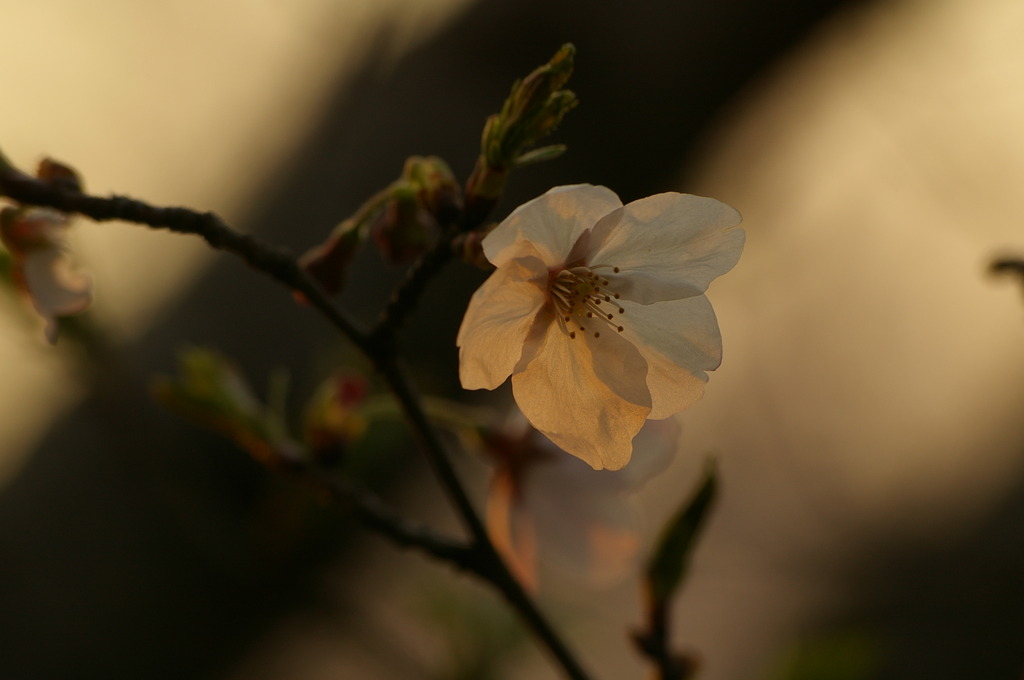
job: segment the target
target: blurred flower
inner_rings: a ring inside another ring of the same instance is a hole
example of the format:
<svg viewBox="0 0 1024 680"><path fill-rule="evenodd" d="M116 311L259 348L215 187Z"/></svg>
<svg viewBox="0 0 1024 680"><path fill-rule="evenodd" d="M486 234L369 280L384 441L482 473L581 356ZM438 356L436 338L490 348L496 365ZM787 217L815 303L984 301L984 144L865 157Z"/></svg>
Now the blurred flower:
<svg viewBox="0 0 1024 680"><path fill-rule="evenodd" d="M306 408L304 430L304 440L313 457L322 464L331 464L340 461L352 443L361 438L367 427L367 420L358 408L365 400L368 392L366 380L358 376L344 375L329 377L313 396Z"/></svg>
<svg viewBox="0 0 1024 680"><path fill-rule="evenodd" d="M678 423L668 420L648 422L636 439L636 449L642 453L636 464L617 471L595 471L579 460L563 453L524 421L503 430L483 432L485 451L495 466L487 504L487 526L490 537L521 583L535 591L537 587L536 567L538 559L567 573L584 577L591 586L607 586L628 576L640 566L641 541L631 497L644 483L664 470L670 462L678 439Z"/></svg>
<svg viewBox="0 0 1024 680"><path fill-rule="evenodd" d="M89 276L73 269L68 253L66 232L69 225L69 217L57 211L43 208L18 208L8 207L0 211L0 238L13 256L13 274L16 285L26 294L36 311L45 323L44 335L50 343L55 343L58 335L58 317L82 313L92 301L92 282Z"/></svg>
<svg viewBox="0 0 1024 680"><path fill-rule="evenodd" d="M663 419L695 403L702 396L708 371L717 368L721 359L721 338L714 313L704 293L711 280L733 268L745 243L743 230L733 228L741 219L734 209L713 199L675 193L658 194L623 206L614 192L604 187L577 185L556 188L518 208L483 240L484 254L498 268L472 297L457 338L460 349L460 379L466 389L495 389L511 374L514 397L530 423L562 448L597 468L621 469L631 458L632 440L647 419Z"/></svg>

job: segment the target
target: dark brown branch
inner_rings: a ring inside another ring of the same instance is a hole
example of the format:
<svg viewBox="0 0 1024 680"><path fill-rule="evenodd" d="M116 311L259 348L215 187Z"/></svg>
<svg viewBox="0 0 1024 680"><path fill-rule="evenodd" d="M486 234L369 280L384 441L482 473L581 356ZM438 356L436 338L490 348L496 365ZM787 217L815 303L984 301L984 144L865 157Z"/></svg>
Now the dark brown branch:
<svg viewBox="0 0 1024 680"><path fill-rule="evenodd" d="M20 203L54 208L63 212L80 214L96 221L125 221L201 237L213 248L229 252L294 291L298 291L336 327L365 353L370 351L368 335L326 296L316 283L300 268L295 257L283 248L266 243L254 236L235 231L213 212L199 212L180 207L156 207L139 200L122 196L98 197L55 186L9 169L0 176L0 193Z"/></svg>
<svg viewBox="0 0 1024 680"><path fill-rule="evenodd" d="M479 573L477 552L469 545L456 542L432 532L428 528L412 524L389 509L377 496L346 480L304 473L301 481L333 502L348 506L365 526L381 534L400 547L419 550L435 558L449 563L459 569L473 573Z"/></svg>
<svg viewBox="0 0 1024 680"><path fill-rule="evenodd" d="M414 263L394 291L370 333L372 347L383 356L394 354L395 336L415 308L422 293L430 279L437 275L452 258L452 242L456 234L453 232L442 234L437 243Z"/></svg>

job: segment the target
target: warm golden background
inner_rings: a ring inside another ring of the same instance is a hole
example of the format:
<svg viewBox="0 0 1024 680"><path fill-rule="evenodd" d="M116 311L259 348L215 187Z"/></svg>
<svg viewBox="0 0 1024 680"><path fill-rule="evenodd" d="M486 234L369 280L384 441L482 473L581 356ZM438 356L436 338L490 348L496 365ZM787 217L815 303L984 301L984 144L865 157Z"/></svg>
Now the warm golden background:
<svg viewBox="0 0 1024 680"><path fill-rule="evenodd" d="M743 212L749 241L742 261L710 290L725 338L725 360L702 403L682 416L684 435L677 464L643 496L653 525L689 489L708 452L719 455L725 490L678 608L676 638L703 656L705 680L768 679L793 650L832 644L864 678L1018 678L1024 664L1024 303L1014 284L985 274L993 255L1024 251L1024 40L1024 5L1014 0L583 2L434 0L255 2L5 1L0 147L23 167L48 154L79 168L89 189L208 209L301 252L398 172L409 153L441 153L463 177L471 167L482 119L498 105L509 84L570 40L578 46L576 89L582 101L558 136L571 146L566 158L515 177L506 209L556 183L606 183L628 200L669 188L715 196ZM296 402L344 352L322 324L236 262L209 253L196 241L131 227L80 223L75 252L96 276L96 318L116 348L95 373L82 370L73 352L44 349L11 308L0 320L0 444L0 677L152 678L451 678L445 636L457 636L465 593L491 600L446 572L337 525L229 448L163 415L146 401L146 376L171 369L175 349L192 341L235 355L262 390L267 371L282 364L293 372ZM595 595L563 577L543 597L600 677L641 677L622 631L640 616L631 585ZM477 275L460 269L442 279L413 328L426 387L452 390L455 326ZM402 471L419 465L412 453L400 458L390 495L410 512L441 515L436 497L413 488ZM360 314L370 314L396 274L368 258L357 273L369 282L349 299ZM509 677L554 677L527 644L514 653Z"/></svg>

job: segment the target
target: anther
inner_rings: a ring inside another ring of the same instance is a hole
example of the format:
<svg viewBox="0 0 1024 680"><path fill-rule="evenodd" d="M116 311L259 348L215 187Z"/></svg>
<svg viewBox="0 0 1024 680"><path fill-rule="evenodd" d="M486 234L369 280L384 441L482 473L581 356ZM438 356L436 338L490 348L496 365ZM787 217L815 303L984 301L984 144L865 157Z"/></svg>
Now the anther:
<svg viewBox="0 0 1024 680"><path fill-rule="evenodd" d="M600 338L600 332L586 329L580 322L584 319L597 319L620 332L624 330L623 326L616 325L616 312L621 315L625 310L613 301L621 297L607 288L612 282L596 273L584 264L552 273L549 283L549 295L557 314L556 318L563 331L572 339L576 338L577 333L592 333L595 338ZM613 267L616 274L620 271L618 267ZM609 304L602 307L602 302Z"/></svg>

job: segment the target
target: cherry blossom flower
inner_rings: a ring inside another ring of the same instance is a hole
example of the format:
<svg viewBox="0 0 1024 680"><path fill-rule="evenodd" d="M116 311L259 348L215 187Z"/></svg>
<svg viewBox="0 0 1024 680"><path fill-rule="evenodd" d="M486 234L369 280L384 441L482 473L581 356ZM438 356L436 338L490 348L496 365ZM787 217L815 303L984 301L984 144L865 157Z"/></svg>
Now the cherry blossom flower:
<svg viewBox="0 0 1024 680"><path fill-rule="evenodd" d="M675 451L679 433L678 423L670 419L648 422L636 437L636 448L643 454L639 462L621 470L596 472L579 459L566 455L523 420L501 430L483 432L485 450L494 467L486 511L487 530L493 542L523 586L537 591L537 565L540 561L562 572L583 578L593 587L608 587L634 573L643 554L640 522L631 498L646 482L667 468Z"/></svg>
<svg viewBox="0 0 1024 680"><path fill-rule="evenodd" d="M735 266L745 241L738 212L715 199L665 192L624 205L610 189L589 185L557 187L516 209L483 240L484 254L497 269L472 297L458 334L461 382L465 389L496 389L511 375L514 398L530 423L560 447L597 468L619 469L631 459L632 440L647 419L664 419L690 406L702 397L708 371L720 366L721 339L715 314L704 292L711 281Z"/></svg>
<svg viewBox="0 0 1024 680"><path fill-rule="evenodd" d="M92 298L92 282L89 276L73 269L68 253L66 233L69 221L66 215L57 211L41 208L5 208L0 215L0 237L13 256L13 273L16 284L27 295L36 311L45 322L44 335L51 344L56 342L58 331L58 317L81 313L90 305Z"/></svg>

